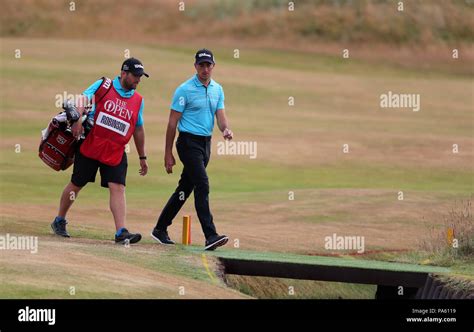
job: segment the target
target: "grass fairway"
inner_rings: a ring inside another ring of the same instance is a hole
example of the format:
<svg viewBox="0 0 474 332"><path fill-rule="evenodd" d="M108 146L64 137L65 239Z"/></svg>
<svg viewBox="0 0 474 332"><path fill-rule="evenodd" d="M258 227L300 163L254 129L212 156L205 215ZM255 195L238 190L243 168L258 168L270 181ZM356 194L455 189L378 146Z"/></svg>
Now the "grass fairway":
<svg viewBox="0 0 474 332"><path fill-rule="evenodd" d="M348 63L332 57L286 51L273 52L256 48L241 51L241 59L233 59L233 49L216 49L215 80L224 85L226 109L236 141L257 141L258 157L217 155L216 144L222 140L216 128L209 171L211 187L211 206L218 231L232 237L228 248L238 242L241 250L287 254L315 254L324 252L324 238L333 234L365 236L365 251L417 250L429 227L442 227L443 217L455 201L469 199L473 192L473 82L470 76L444 72L403 69L381 64L372 66L360 60ZM163 206L178 182L181 166L179 162L172 175L166 175L163 166L164 136L171 98L176 87L193 74L193 48L111 42L46 39L1 38L0 140L0 234L39 236L39 253L35 255L17 251L0 251L0 298L29 297L70 298L69 287L77 285L78 297L120 298L125 297L180 298L179 287L184 285L187 297L233 298L245 296L210 278L200 256L187 250L169 250L153 246L149 234ZM138 157L131 141L127 185L127 221L129 229L144 233L143 244L127 249L113 246L113 220L108 208L108 192L97 183L88 185L80 194L68 217L71 241L51 237L49 225L56 214L60 193L69 180L72 169L58 173L46 167L37 156L40 132L55 113L55 94L79 93L101 76L115 77L123 60L124 48L142 60L151 77L142 79L139 90L145 99L145 121L149 174L144 178L138 175ZM420 93L421 111L379 108L379 95L389 91L400 93ZM181 215L191 214L193 244L201 246L204 241L191 198L169 231L172 239L179 240L181 236ZM371 264L353 257L351 264ZM232 255L238 250L227 249L218 253ZM21 59L14 58L16 48L21 50ZM349 153L343 153L343 144L349 144ZM453 143L458 145L459 153L452 153ZM459 269L464 274L472 274L471 269ZM288 104L289 97L294 97L294 107ZM354 297L369 293L353 291ZM209 270L216 268L211 258ZM405 198L398 200L400 190Z"/></svg>
<svg viewBox="0 0 474 332"><path fill-rule="evenodd" d="M359 260L355 259L315 256L288 254L284 254L271 252L264 252L229 250L224 249L219 251L213 252L215 256L224 258L257 261L284 262L301 264L318 265L345 267L394 271L415 272L438 273L446 273L450 272L449 269L438 267L386 262L371 260Z"/></svg>

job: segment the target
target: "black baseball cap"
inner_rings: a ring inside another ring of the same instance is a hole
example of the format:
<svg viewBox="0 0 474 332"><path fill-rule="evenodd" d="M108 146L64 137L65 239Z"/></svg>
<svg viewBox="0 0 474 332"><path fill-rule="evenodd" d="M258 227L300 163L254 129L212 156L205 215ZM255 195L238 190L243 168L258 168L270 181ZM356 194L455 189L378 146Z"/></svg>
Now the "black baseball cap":
<svg viewBox="0 0 474 332"><path fill-rule="evenodd" d="M135 75L138 76L144 75L149 78L148 74L144 72L144 67L141 61L137 59L132 57L125 60L122 65L121 70L124 71L130 72Z"/></svg>
<svg viewBox="0 0 474 332"><path fill-rule="evenodd" d="M202 49L198 51L197 50L195 57L195 63L198 64L202 63L203 62L207 62L215 65L213 53L210 50L206 49Z"/></svg>

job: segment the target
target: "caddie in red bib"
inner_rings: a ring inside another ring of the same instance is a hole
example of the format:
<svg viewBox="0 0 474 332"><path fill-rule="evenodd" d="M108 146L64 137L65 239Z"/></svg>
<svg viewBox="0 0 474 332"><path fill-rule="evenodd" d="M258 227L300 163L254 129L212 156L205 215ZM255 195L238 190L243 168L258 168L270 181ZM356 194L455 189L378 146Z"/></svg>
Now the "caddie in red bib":
<svg viewBox="0 0 474 332"><path fill-rule="evenodd" d="M121 74L112 80L105 76L90 86L76 102L77 111L85 115L73 124L71 130L73 135L79 142L80 147L74 155L74 166L71 181L64 189L61 198L58 214L51 225L55 234L65 237L71 237L66 229L66 215L80 191L88 182L95 182L96 173L100 170L101 186L110 190L110 208L114 219L116 231L115 236L115 242L124 244L135 243L141 240L141 234L129 232L125 227L126 212L125 195L126 176L128 165L127 155L125 149L132 136L139 156L140 166L139 174L143 176L147 174L148 168L145 151L145 136L143 116L144 101L142 96L135 90L143 75L149 77L144 71L143 65L138 59L130 58L123 62L121 69ZM91 110L87 113L85 105L90 105Z"/></svg>
<svg viewBox="0 0 474 332"><path fill-rule="evenodd" d="M86 157L97 160L106 165L115 166L120 163L126 144L128 143L134 132L140 108L142 101L142 97L136 91L131 98L124 98L119 95L113 86L106 95L96 106L94 118L94 126L81 146L80 151Z"/></svg>

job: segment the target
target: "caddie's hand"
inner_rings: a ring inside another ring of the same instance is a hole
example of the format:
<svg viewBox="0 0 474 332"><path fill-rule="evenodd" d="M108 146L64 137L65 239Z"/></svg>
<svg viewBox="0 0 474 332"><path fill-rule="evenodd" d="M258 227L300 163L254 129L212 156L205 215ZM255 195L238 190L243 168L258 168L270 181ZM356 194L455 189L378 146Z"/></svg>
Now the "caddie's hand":
<svg viewBox="0 0 474 332"><path fill-rule="evenodd" d="M168 154L165 154L164 163L164 165L168 174L172 173L172 168L176 163L175 159L172 153Z"/></svg>
<svg viewBox="0 0 474 332"><path fill-rule="evenodd" d="M233 136L233 132L228 128L227 128L223 131L223 135L224 139L228 140L232 140Z"/></svg>
<svg viewBox="0 0 474 332"><path fill-rule="evenodd" d="M141 159L140 161L140 165L141 169L140 168L139 173L141 176L145 176L147 174L148 170L148 165L146 160L145 159Z"/></svg>
<svg viewBox="0 0 474 332"><path fill-rule="evenodd" d="M72 131L73 136L77 139L75 140L79 140L84 131L84 129L80 120L75 122L74 122L71 129Z"/></svg>

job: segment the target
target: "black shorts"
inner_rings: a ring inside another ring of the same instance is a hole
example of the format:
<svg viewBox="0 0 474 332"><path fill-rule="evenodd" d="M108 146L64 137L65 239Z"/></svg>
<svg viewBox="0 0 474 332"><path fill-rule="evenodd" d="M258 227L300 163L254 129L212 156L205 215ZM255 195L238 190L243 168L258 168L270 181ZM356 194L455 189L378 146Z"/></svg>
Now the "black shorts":
<svg viewBox="0 0 474 332"><path fill-rule="evenodd" d="M78 187L83 187L89 182L95 182L95 179L98 169L100 169L101 181L101 186L107 188L109 182L121 184L125 186L126 182L127 167L128 167L127 157L124 151L121 162L116 166L112 166L106 165L96 160L86 157L80 153L79 148L75 155L73 173L71 178L71 182Z"/></svg>

